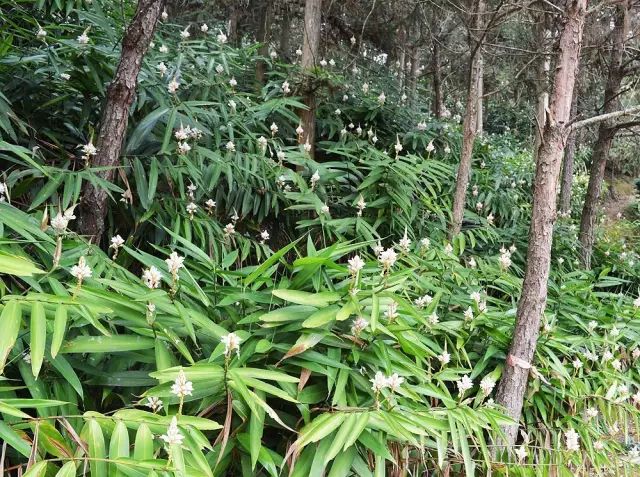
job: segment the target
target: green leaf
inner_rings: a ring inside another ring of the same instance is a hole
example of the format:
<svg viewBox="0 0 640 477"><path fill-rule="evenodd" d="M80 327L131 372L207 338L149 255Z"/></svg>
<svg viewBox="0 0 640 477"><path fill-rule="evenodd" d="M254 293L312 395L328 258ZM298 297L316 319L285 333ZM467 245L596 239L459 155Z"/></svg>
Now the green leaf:
<svg viewBox="0 0 640 477"><path fill-rule="evenodd" d="M134 448L134 459L138 461L153 459L153 451L154 447L153 442L153 434L145 423L140 424L136 433Z"/></svg>
<svg viewBox="0 0 640 477"><path fill-rule="evenodd" d="M43 477L45 476L48 463L47 461L42 461L33 465L22 477Z"/></svg>
<svg viewBox="0 0 640 477"><path fill-rule="evenodd" d="M89 455L91 458L90 463L91 475L107 475L107 465L105 461L106 457L105 442L101 427L95 419L88 419L86 430L86 441L88 445Z"/></svg>
<svg viewBox="0 0 640 477"><path fill-rule="evenodd" d="M5 252L0 251L0 274L4 274L22 277L30 277L36 274L45 273L40 269L29 259L19 256L11 255Z"/></svg>
<svg viewBox="0 0 640 477"><path fill-rule="evenodd" d="M43 304L38 301L32 303L30 325L30 343L31 365L33 375L37 378L43 363L46 341L46 316Z"/></svg>
<svg viewBox="0 0 640 477"><path fill-rule="evenodd" d="M63 305L60 305L56 308L51 345L51 356L55 358L62 344L66 330L67 321L68 317L67 312L67 307Z"/></svg>
<svg viewBox="0 0 640 477"><path fill-rule="evenodd" d="M115 335L111 336L80 336L64 344L61 349L61 353L113 353L142 350L154 348L155 342L153 338L149 338L136 335Z"/></svg>
<svg viewBox="0 0 640 477"><path fill-rule="evenodd" d="M55 477L75 477L76 475L76 471L77 471L75 462L71 461L69 461L63 465L60 470L56 473Z"/></svg>
<svg viewBox="0 0 640 477"><path fill-rule="evenodd" d="M12 300L6 303L0 315L0 328L2 331L0 334L0 374L3 371L7 358L15 343L19 332L22 318L22 311L20 303L16 300Z"/></svg>
<svg viewBox="0 0 640 477"><path fill-rule="evenodd" d="M308 305L320 308L327 306L331 303L339 300L341 297L338 293L332 292L326 292L312 293L298 290L278 289L272 291L273 295L284 300L301 305Z"/></svg>
<svg viewBox="0 0 640 477"><path fill-rule="evenodd" d="M122 457L129 457L129 434L126 426L122 421L118 421L112 433L109 446L109 459L113 460L117 460ZM110 464L110 475L115 476L123 475L114 464Z"/></svg>
<svg viewBox="0 0 640 477"><path fill-rule="evenodd" d="M308 328L315 328L323 326L328 323L336 319L336 315L339 309L337 306L328 306L330 307L325 307L311 314L302 324L303 327Z"/></svg>

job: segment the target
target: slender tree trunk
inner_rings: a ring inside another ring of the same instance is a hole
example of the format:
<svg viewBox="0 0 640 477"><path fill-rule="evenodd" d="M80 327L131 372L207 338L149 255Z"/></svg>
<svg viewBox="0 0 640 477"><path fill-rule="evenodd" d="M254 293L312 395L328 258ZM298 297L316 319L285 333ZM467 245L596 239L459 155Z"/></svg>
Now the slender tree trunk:
<svg viewBox="0 0 640 477"><path fill-rule="evenodd" d="M239 9L233 1L229 11L228 29L228 33L229 43L235 47L239 46L240 42L239 26L240 14Z"/></svg>
<svg viewBox="0 0 640 477"><path fill-rule="evenodd" d="M268 43L270 37L272 10L271 2L268 0L263 0L260 4L258 15L259 15L258 22L257 40L261 45L258 52L261 57L266 57L269 53ZM264 84L266 72L266 62L261 59L256 62L256 79L259 85Z"/></svg>
<svg viewBox="0 0 640 477"><path fill-rule="evenodd" d="M579 61L583 29L586 12L587 0L570 0L566 7L566 16L559 44L559 53L549 111L549 119L546 123L536 165L532 211L526 267L513 336L503 374L498 387L496 401L505 408L509 416L518 422L520 418L529 372L536 348L541 318L546 305L553 230L556 214L557 186L568 129L574 85ZM505 427L506 445L510 447L515 443L518 428L517 424Z"/></svg>
<svg viewBox="0 0 640 477"><path fill-rule="evenodd" d="M442 118L443 108L442 82L441 61L439 39L434 37L433 41L432 56L432 64L431 62L433 78L433 94L432 111L436 119Z"/></svg>
<svg viewBox="0 0 640 477"><path fill-rule="evenodd" d="M484 64L482 56L481 51L478 51L479 59L479 70L477 76L477 83L478 81L477 91L476 122L475 120L476 128L476 134L480 135L483 133L484 113L483 103L484 87Z"/></svg>
<svg viewBox="0 0 640 477"><path fill-rule="evenodd" d="M571 209L572 183L573 179L574 161L577 137L577 131L572 129L568 137L564 155L561 183L560 203L559 210L564 214L570 213ZM576 87L573 94L571 110L571 117L575 118L577 114L577 103L579 95L578 92L580 90Z"/></svg>
<svg viewBox="0 0 640 477"><path fill-rule="evenodd" d="M547 110L549 106L549 82L550 60L549 56L545 54L542 57L538 65L538 71L537 86L538 94L536 118L536 130L534 144L533 155L534 163L537 162L537 154L540 148L542 138L541 135L544 129L547 116ZM544 12L540 14L539 20L534 27L537 46L541 49L546 52L548 47L547 40L550 35L547 25L547 16Z"/></svg>
<svg viewBox="0 0 640 477"><path fill-rule="evenodd" d="M315 67L319 60L318 58L320 41L320 34L322 7L322 0L306 0L305 7L303 42L302 69L308 72ZM300 110L299 115L304 132L299 139L300 144L304 144L308 142L311 146L310 154L313 159L315 151L315 124L316 102L312 78L309 74L307 74L305 87L306 91L303 101L307 109Z"/></svg>
<svg viewBox="0 0 640 477"><path fill-rule="evenodd" d="M463 136L460 161L457 174L452 213L452 221L449 232L451 238L460 232L464 214L467 190L470 177L472 156L474 143L477 133L477 123L478 115L477 110L479 102L479 77L482 73L482 58L481 51L482 45L478 43L478 39L482 37L483 19L485 4L485 0L475 0L473 30L470 34L470 49L471 53L467 100L465 113L463 121Z"/></svg>
<svg viewBox="0 0 640 477"><path fill-rule="evenodd" d="M164 0L139 0L136 12L123 38L120 60L113 79L108 88L96 144L97 152L90 164L94 167L107 169L95 173L104 180L111 181L119 164L120 154L127 128L129 110L135 98L138 74L141 68L142 59L148 48L154 33L158 18L164 6ZM81 233L86 235L98 243L104 230L104 222L107 211L107 192L98 186L87 182L83 190L79 213L79 228Z"/></svg>
<svg viewBox="0 0 640 477"><path fill-rule="evenodd" d="M582 263L586 268L590 268L593 245L595 240L596 218L604 178L605 170L613 140L617 131L615 120L600 122L596 143L594 147L590 172L590 177L581 218L579 238L581 245L581 257ZM605 90L603 114L608 114L621 108L619 99L622 81L624 76L623 65L624 46L629 29L629 16L630 0L625 0L617 4L609 73Z"/></svg>
<svg viewBox="0 0 640 477"><path fill-rule="evenodd" d="M279 53L283 58L288 59L289 55L289 47L291 34L291 24L292 16L289 10L285 4L285 10L283 14L283 18L281 23L281 27L279 43Z"/></svg>
<svg viewBox="0 0 640 477"><path fill-rule="evenodd" d="M410 75L411 76L410 93L409 95L414 103L416 99L416 95L418 79L420 68L420 52L417 46L414 50L412 58L412 63Z"/></svg>

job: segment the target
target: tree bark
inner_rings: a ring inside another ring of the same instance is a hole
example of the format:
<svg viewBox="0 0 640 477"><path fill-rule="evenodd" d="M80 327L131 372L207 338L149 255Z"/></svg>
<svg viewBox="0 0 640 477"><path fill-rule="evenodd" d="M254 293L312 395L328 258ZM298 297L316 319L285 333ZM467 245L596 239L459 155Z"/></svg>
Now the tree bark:
<svg viewBox="0 0 640 477"><path fill-rule="evenodd" d="M284 4L284 10L281 25L280 37L279 42L279 53L283 58L288 60L289 56L289 47L290 43L291 31L292 14L289 10L288 6Z"/></svg>
<svg viewBox="0 0 640 477"><path fill-rule="evenodd" d="M570 213L571 209L572 186L575 154L577 137L577 131L572 128L569 134L565 148L562 173L561 184L560 201L559 210L564 214ZM577 114L578 88L576 87L573 94L571 110L571 117L575 118Z"/></svg>
<svg viewBox="0 0 640 477"><path fill-rule="evenodd" d="M439 38L433 38L432 58L432 62L431 64L433 72L433 96L432 111L436 119L442 118L443 108L442 81L441 62Z"/></svg>
<svg viewBox="0 0 640 477"><path fill-rule="evenodd" d="M474 143L477 133L477 123L478 115L477 110L479 102L479 78L482 73L482 56L481 52L482 42L483 17L485 10L485 0L474 0L473 27L470 33L470 49L471 53L467 100L465 113L463 121L463 136L460 161L457 174L452 213L452 221L449 232L451 238L460 232L464 214L467 190L470 176L472 156Z"/></svg>
<svg viewBox="0 0 640 477"><path fill-rule="evenodd" d="M579 237L581 248L581 259L583 266L588 269L591 267L591 259L595 236L597 211L604 179L605 170L613 140L617 131L614 120L600 122L597 139L594 147L588 187L582 212ZM630 17L629 19L630 0L624 0L617 5L608 78L605 90L603 113L607 114L619 110L621 105L619 97L624 76L623 61L625 43L629 29Z"/></svg>
<svg viewBox="0 0 640 477"><path fill-rule="evenodd" d="M164 6L164 0L139 0L136 12L123 38L120 60L113 80L108 87L96 145L97 153L91 162L92 166L106 169L95 173L103 179L111 181L119 164L120 154L127 128L129 110L135 98L138 74L141 68L142 59L147 50L152 39L158 18ZM90 183L85 184L79 211L79 231L98 243L104 230L104 222L107 210L107 191Z"/></svg>
<svg viewBox="0 0 640 477"><path fill-rule="evenodd" d="M556 215L557 187L565 142L569 131L567 127L570 117L572 97L580 55L587 0L570 0L566 7L566 16L559 44L559 52L548 118L544 130L536 167L532 212L526 267L521 296L518 305L515 327L502 378L498 386L496 401L505 408L509 416L519 422L530 368L535 352L541 320L546 304L553 230ZM515 442L518 428L516 424L505 427L506 445L510 448Z"/></svg>
<svg viewBox="0 0 640 477"><path fill-rule="evenodd" d="M309 143L311 147L310 154L313 159L315 152L315 120L316 106L315 93L312 78L309 74L309 70L313 69L318 61L322 7L322 0L306 0L305 8L302 57L301 64L303 70L307 73L306 78L305 93L303 98L303 102L307 109L303 109L299 111L300 121L304 132L299 138L300 144Z"/></svg>
<svg viewBox="0 0 640 477"><path fill-rule="evenodd" d="M261 57L265 57L268 56L269 52L268 44L270 36L272 11L271 2L268 0L264 0L260 2L258 17L258 21L257 40L261 45L258 52ZM256 63L256 79L259 85L263 85L265 81L266 69L266 63L263 59L259 59Z"/></svg>
<svg viewBox="0 0 640 477"><path fill-rule="evenodd" d="M480 51L477 53L480 55L478 68L477 79L478 84L477 91L476 122L475 120L476 128L476 134L480 135L483 133L484 113L483 103L484 87L484 62Z"/></svg>
<svg viewBox="0 0 640 477"><path fill-rule="evenodd" d="M537 154L539 150L542 138L541 135L544 128L547 116L547 110L549 106L548 80L550 68L550 57L545 53L541 58L538 65L537 92L537 98L536 127L534 145L534 152L533 159L535 164L537 161ZM547 14L543 11L534 27L537 47L546 52L548 46L547 41L550 33L547 27Z"/></svg>

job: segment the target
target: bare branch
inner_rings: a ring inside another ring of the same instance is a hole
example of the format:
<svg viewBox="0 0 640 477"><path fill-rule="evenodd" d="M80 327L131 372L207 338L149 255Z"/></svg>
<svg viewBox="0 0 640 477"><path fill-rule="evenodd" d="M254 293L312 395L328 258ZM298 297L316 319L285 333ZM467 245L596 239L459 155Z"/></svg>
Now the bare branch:
<svg viewBox="0 0 640 477"><path fill-rule="evenodd" d="M575 130L576 129L612 119L620 117L632 115L640 112L640 105L622 110L596 116L590 118L575 122L569 125L570 128Z"/></svg>

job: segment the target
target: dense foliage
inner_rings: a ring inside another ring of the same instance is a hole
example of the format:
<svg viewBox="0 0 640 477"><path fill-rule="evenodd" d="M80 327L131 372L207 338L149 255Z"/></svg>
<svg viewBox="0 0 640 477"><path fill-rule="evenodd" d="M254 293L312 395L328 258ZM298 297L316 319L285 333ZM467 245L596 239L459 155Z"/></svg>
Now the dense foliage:
<svg viewBox="0 0 640 477"><path fill-rule="evenodd" d="M0 160L3 167L0 212L0 437L5 442L0 469L31 476L262 475L403 475L434 471L472 476L490 469L498 475L622 474L634 461L640 401L639 261L629 234L604 228L593 271L581 270L577 263L576 213L584 193L584 175L576 175L575 210L557 223L548 305L523 417L526 429L513 456L500 452L500 427L509 420L491 398L507 355L521 283L532 196L533 167L528 145L505 128L478 141L463 233L450 242L445 235L461 137L459 118L431 119L426 104L398 89L391 75L374 60L350 65L346 46L312 74L321 95L315 160L297 140L300 69L272 55L260 57L255 43L232 48L219 28L162 23L142 67L121 170L112 184L99 179L89 164L101 103L118 59L120 34L129 14L107 1L83 5L67 1L66 10L26 9L23 3L10 4L11 33L0 50ZM86 181L106 186L113 199L107 219L111 243L99 248L74 232L76 208ZM255 61L268 62L267 84L255 83ZM619 222L636 236L639 223Z"/></svg>

